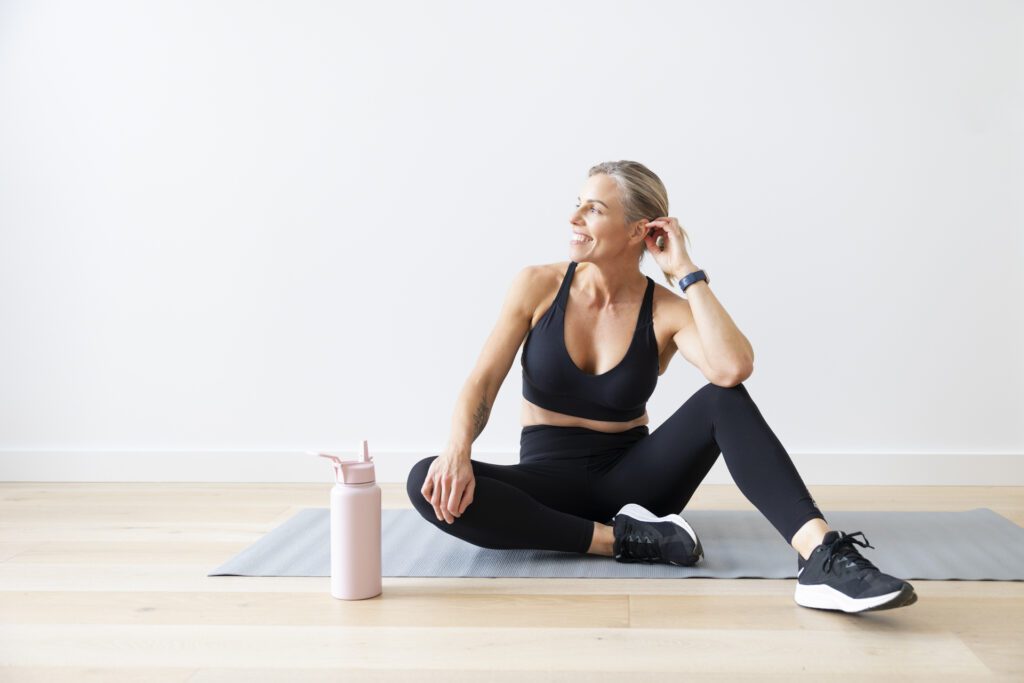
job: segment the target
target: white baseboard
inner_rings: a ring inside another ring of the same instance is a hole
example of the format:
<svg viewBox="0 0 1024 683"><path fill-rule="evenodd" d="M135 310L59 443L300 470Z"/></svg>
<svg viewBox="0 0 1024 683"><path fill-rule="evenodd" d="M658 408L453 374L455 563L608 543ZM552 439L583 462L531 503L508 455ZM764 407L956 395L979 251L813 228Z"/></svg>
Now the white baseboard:
<svg viewBox="0 0 1024 683"><path fill-rule="evenodd" d="M332 482L334 475L329 460L297 451L54 451L0 450L0 481L15 482ZM1024 454L933 453L790 453L806 485L949 485L1024 486ZM414 462L434 453L378 452L373 453L378 482L403 483ZM704 481L710 484L732 484L733 480L721 455ZM515 464L519 454L509 452L474 452L473 459L498 464ZM344 457L355 457L353 453L330 451Z"/></svg>

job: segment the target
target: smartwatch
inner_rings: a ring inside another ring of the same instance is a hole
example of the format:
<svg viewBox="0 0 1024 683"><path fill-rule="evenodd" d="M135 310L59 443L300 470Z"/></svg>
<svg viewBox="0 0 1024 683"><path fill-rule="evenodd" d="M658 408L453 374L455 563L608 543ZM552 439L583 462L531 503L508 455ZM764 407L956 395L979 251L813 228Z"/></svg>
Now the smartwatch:
<svg viewBox="0 0 1024 683"><path fill-rule="evenodd" d="M691 273L682 278L679 282L680 289L685 293L686 288L694 283L702 280L706 281L709 286L710 284L710 279L705 270L701 269Z"/></svg>

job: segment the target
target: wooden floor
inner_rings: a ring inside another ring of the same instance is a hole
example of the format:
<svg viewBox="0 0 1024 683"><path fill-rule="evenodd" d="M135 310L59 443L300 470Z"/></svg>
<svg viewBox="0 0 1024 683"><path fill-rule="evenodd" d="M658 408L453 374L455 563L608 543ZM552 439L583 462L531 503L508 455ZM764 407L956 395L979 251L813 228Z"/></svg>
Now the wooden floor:
<svg viewBox="0 0 1024 683"><path fill-rule="evenodd" d="M852 679L967 679L1024 680L1024 582L913 581L920 600L910 607L855 615L806 609L793 603L794 580L740 580L384 578L384 592L375 599L347 602L329 597L329 578L206 577L206 573L305 507L328 507L329 486L314 484L66 484L0 483L0 680L7 681L447 681L659 681L689 679ZM859 487L811 486L821 510L957 510L987 506L1024 526L1024 487ZM689 507L697 509L753 509L734 486L702 485ZM383 484L385 508L410 507L402 484Z"/></svg>

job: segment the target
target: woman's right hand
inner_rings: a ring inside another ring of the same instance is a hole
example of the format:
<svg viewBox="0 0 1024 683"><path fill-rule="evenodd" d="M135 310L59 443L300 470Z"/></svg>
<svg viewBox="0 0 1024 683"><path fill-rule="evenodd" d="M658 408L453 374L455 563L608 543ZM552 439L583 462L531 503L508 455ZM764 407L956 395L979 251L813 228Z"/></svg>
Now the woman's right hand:
<svg viewBox="0 0 1024 683"><path fill-rule="evenodd" d="M475 488L475 478L469 453L461 454L446 450L436 457L429 468L421 492L432 505L439 520L443 519L450 524L461 515L472 501Z"/></svg>

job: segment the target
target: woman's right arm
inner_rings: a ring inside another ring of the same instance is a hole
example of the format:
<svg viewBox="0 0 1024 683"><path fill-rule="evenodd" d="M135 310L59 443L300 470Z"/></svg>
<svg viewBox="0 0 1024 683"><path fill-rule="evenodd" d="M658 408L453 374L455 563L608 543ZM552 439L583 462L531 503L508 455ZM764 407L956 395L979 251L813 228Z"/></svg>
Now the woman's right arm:
<svg viewBox="0 0 1024 683"><path fill-rule="evenodd" d="M470 457L472 444L486 426L493 403L530 328L533 314L536 309L537 266L527 266L517 273L508 289L497 323L486 341L474 367L459 394L452 419L450 436L446 450L456 456Z"/></svg>
<svg viewBox="0 0 1024 683"><path fill-rule="evenodd" d="M470 463L472 444L486 426L493 403L529 330L539 294L537 278L538 266L527 266L517 273L508 290L498 319L456 401L448 443L429 471L422 490L425 497L432 502L439 519L443 518L451 524L452 517L459 517L472 500L472 492L475 484Z"/></svg>

